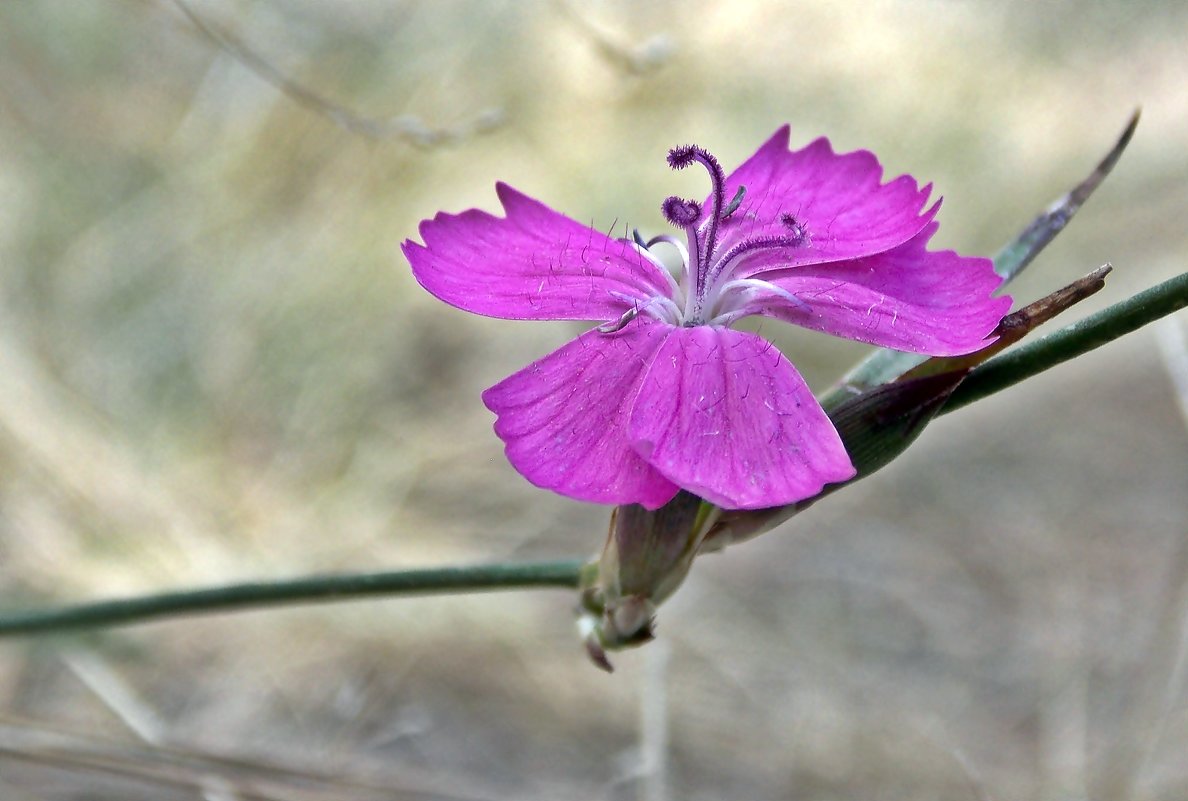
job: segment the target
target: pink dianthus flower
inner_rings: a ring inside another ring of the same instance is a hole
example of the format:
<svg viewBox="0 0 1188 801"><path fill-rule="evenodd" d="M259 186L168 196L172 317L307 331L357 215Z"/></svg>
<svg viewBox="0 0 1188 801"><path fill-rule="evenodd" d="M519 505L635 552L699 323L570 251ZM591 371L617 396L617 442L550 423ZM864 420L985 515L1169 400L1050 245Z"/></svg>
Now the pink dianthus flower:
<svg viewBox="0 0 1188 801"><path fill-rule="evenodd" d="M924 209L931 189L904 175L883 184L879 160L867 150L837 155L824 137L792 152L786 125L728 177L711 154L696 146L675 148L667 160L677 170L698 162L709 174L713 190L703 203L670 196L662 205L665 218L687 237L614 238L573 220L501 183L496 188L507 216L500 218L478 210L439 215L419 226L424 245L407 240L402 247L418 282L439 299L472 313L515 319L597 321L601 324L487 390L483 395L511 464L531 482L577 500L659 508L682 488L727 509L781 506L817 495L825 484L851 479L855 471L837 432L796 369L778 349L757 335L728 327L744 316L761 315L878 346L938 356L966 354L982 347L1011 302L991 295L1000 282L989 260L927 250L940 202ZM674 277L652 251L671 246L681 255L682 267Z"/></svg>

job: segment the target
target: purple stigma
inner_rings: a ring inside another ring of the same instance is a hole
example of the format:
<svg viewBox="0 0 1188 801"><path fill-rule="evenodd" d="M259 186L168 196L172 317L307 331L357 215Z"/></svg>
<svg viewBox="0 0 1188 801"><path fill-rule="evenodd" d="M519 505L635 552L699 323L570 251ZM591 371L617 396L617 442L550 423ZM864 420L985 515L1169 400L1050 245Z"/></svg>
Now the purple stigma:
<svg viewBox="0 0 1188 801"><path fill-rule="evenodd" d="M680 228L687 228L696 224L701 218L701 206L698 202L691 200L685 200L676 196L670 196L662 203L662 212L669 223Z"/></svg>
<svg viewBox="0 0 1188 801"><path fill-rule="evenodd" d="M690 231L689 251L695 257L695 265L690 265L695 272L697 288L706 286L707 273L716 248L719 223L724 219L726 207L725 196L725 175L717 159L705 149L695 145L689 145L671 149L667 157L668 164L675 170L683 169L695 162L701 163L709 173L712 185L711 199L712 205L711 215L703 238L694 231ZM665 215L671 222L674 218L669 215L669 202L665 201Z"/></svg>
<svg viewBox="0 0 1188 801"><path fill-rule="evenodd" d="M683 169L693 163L696 158L696 152L701 149L691 145L674 148L670 150L667 156L667 161L670 167L675 170Z"/></svg>

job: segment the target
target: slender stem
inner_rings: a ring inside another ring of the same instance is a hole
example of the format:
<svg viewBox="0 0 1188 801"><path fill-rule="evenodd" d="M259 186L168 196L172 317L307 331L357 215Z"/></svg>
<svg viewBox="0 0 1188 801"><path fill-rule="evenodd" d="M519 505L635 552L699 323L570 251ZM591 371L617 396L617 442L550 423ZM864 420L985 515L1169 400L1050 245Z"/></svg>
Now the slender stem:
<svg viewBox="0 0 1188 801"><path fill-rule="evenodd" d="M548 587L571 589L577 588L583 560L563 560L550 562L461 566L359 574L314 576L284 581L242 583L50 608L0 613L0 636L41 633L71 629L94 628L145 622L160 618L301 603L341 601L373 596L452 593Z"/></svg>
<svg viewBox="0 0 1188 801"><path fill-rule="evenodd" d="M1158 319L1188 306L1188 273L1184 273L1040 339L995 357L976 368L953 393L941 413L947 413L963 407L1138 329Z"/></svg>
<svg viewBox="0 0 1188 801"><path fill-rule="evenodd" d="M363 574L309 577L277 582L255 582L0 614L0 637L139 623L161 618L290 604L349 600L363 597L466 592L547 587L577 589L584 560L572 559L562 561L435 568ZM1188 306L1188 272L1145 291L1041 339L995 357L974 369L951 396L941 413L951 412L1118 338L1160 318Z"/></svg>

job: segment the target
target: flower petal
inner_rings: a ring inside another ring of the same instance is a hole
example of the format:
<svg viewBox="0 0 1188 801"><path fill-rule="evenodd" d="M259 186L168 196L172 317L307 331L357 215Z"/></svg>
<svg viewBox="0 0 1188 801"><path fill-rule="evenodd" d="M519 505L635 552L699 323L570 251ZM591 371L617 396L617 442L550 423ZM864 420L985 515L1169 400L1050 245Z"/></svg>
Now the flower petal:
<svg viewBox="0 0 1188 801"><path fill-rule="evenodd" d="M828 140L820 137L801 150L789 151L789 126L783 126L726 180L726 196L730 198L740 185L747 188L740 207L720 227L717 255L722 257L732 246L756 237L786 237L793 233L781 218L790 214L803 227L804 243L778 254L767 251L768 259L752 260L744 272L731 271L737 277L753 274L766 267L772 255L779 255L778 266L836 261L883 252L910 239L932 219L936 208L923 211L932 186L919 187L911 176L901 176L887 183L881 183L883 168L873 153L864 150L843 154L835 154Z"/></svg>
<svg viewBox="0 0 1188 801"><path fill-rule="evenodd" d="M1011 306L1010 296L990 297L1001 281L989 259L962 257L952 251L928 252L926 245L938 227L935 221L905 244L882 254L844 262L803 266L765 274L761 277L803 302L794 305L775 295L758 298L747 306L756 312L834 335L885 347L940 356L965 354L987 344L986 339Z"/></svg>
<svg viewBox="0 0 1188 801"><path fill-rule="evenodd" d="M484 404L498 416L494 431L506 444L505 452L512 465L533 484L579 500L613 504L638 503L653 509L665 504L679 489L635 453L626 436L626 421L645 371L666 337L676 329L640 316L614 335L592 330L488 389L483 395Z"/></svg>
<svg viewBox="0 0 1188 801"><path fill-rule="evenodd" d="M849 479L855 471L836 431L793 365L772 345L753 334L707 326L676 329L660 347L644 379L631 414L628 433L637 451L667 478L686 489L724 508L762 508L792 503L818 494L824 484Z"/></svg>
<svg viewBox="0 0 1188 801"><path fill-rule="evenodd" d="M636 299L643 301L658 295L670 295L670 281L660 267L639 252L634 243L613 239L555 211L501 182L496 190L506 212L504 219L475 209L453 215L442 213L419 226L424 245L408 240L402 248L419 283L438 298L466 311L490 316L517 319L609 320L620 316Z"/></svg>

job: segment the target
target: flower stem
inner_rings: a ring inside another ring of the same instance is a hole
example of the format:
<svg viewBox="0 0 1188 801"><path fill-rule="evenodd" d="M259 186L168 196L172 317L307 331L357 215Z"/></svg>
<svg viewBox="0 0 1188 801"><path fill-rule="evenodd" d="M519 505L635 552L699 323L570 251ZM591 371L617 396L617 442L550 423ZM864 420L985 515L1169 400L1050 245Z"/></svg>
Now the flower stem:
<svg viewBox="0 0 1188 801"><path fill-rule="evenodd" d="M583 560L570 559L561 561L460 566L358 574L313 576L289 580L242 583L65 606L0 613L0 636L42 633L75 629L89 629L144 622L161 618L300 603L340 601L366 597L451 593L548 587L570 589L578 587Z"/></svg>
<svg viewBox="0 0 1188 801"><path fill-rule="evenodd" d="M363 597L453 593L550 587L578 589L585 560L572 559L548 562L491 564L358 574L318 576L273 582L253 582L0 614L0 637L141 623L157 619L221 611L234 611L280 605L350 600ZM1109 342L1188 305L1188 272L1136 295L1043 338L993 358L973 370L949 398L941 413L951 412Z"/></svg>

